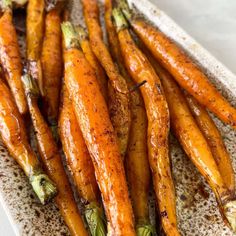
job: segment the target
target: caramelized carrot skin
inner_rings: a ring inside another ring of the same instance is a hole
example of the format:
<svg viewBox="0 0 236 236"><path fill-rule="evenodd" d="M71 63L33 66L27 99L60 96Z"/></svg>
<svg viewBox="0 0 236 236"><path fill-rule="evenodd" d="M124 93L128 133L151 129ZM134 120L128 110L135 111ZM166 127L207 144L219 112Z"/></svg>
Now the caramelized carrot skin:
<svg viewBox="0 0 236 236"><path fill-rule="evenodd" d="M43 78L44 92L44 105L49 122L50 120L56 120L58 115L59 99L60 89L61 85L62 71L62 47L61 43L62 41L61 30L60 25L61 21L59 12L57 10L53 10L46 14L45 23L45 34L42 49L42 53L41 58Z"/></svg>
<svg viewBox="0 0 236 236"><path fill-rule="evenodd" d="M234 173L230 157L227 151L221 136L220 132L212 119L206 110L190 95L186 93L185 92L185 96L190 109L199 127L206 139L211 149L212 153L220 172L223 179L228 189L233 193L235 192L235 182Z"/></svg>
<svg viewBox="0 0 236 236"><path fill-rule="evenodd" d="M6 86L0 78L0 92L1 96L0 103L0 134L4 144L5 144L9 151L11 155L18 163L24 171L29 178L33 173L36 170L40 167L40 165L36 156L29 145L27 136L26 131L23 120L17 108L13 99L10 90Z"/></svg>
<svg viewBox="0 0 236 236"><path fill-rule="evenodd" d="M65 221L70 231L71 235L76 236L86 236L88 235L84 226L83 221L78 211L76 202L75 202L72 190L68 179L63 166L62 161L55 142L50 129L41 114L39 109L37 105L37 99L28 98L28 101L30 113L37 139L39 151L44 165L47 172L50 177L54 182L57 186L58 192L57 196L55 198L56 202Z"/></svg>
<svg viewBox="0 0 236 236"><path fill-rule="evenodd" d="M98 187L95 176L93 164L85 143L79 126L75 116L73 106L68 94L68 92L65 87L63 90L63 103L59 118L59 131L64 152L66 157L67 163L72 172L79 194L87 204L88 203L94 202L99 203L99 192Z"/></svg>
<svg viewBox="0 0 236 236"><path fill-rule="evenodd" d="M134 30L141 39L146 46L151 50L153 54L156 58L173 76L178 83L183 88L196 98L199 103L206 107L211 111L223 121L233 126L236 126L236 109L232 107L210 82L204 74L180 48L160 31L149 24L142 20L137 19L132 21L132 25Z"/></svg>
<svg viewBox="0 0 236 236"><path fill-rule="evenodd" d="M124 30L119 31L118 35L122 53L127 68L130 74L136 83L141 83L144 79L148 82L141 87L141 92L143 96L148 118L148 140L149 162L152 172L155 192L162 218L163 229L167 235L179 235L177 227L175 197L175 192L171 175L168 146L169 124L169 115L167 103L163 93L161 84L159 79L151 65L147 59L143 54L136 46L131 37L128 30L124 28Z"/></svg>
<svg viewBox="0 0 236 236"><path fill-rule="evenodd" d="M126 183L124 169L122 164L121 157L117 143L115 133L109 118L108 112L105 101L99 89L95 74L83 55L81 51L71 48L64 53L65 69L65 83L73 102L73 105L77 119L90 154L95 168L96 177L101 191L107 217L109 224L109 235L135 235L132 210L128 194L127 184Z"/></svg>
<svg viewBox="0 0 236 236"><path fill-rule="evenodd" d="M8 83L10 88L16 104L20 113L25 114L28 108L27 106L27 102L25 97L24 90L21 80L22 70L21 58L19 46L17 40L17 36L12 20L12 14L10 10L8 10L0 17L0 60L5 73L5 77Z"/></svg>

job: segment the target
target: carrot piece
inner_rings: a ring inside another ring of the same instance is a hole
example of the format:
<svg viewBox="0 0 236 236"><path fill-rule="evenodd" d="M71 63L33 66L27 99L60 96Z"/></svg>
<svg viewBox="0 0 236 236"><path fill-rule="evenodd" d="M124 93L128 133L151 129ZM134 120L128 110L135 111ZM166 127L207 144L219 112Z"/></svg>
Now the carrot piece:
<svg viewBox="0 0 236 236"><path fill-rule="evenodd" d="M113 15L116 24L121 50L124 60L127 69L135 82L140 83L145 79L147 82L141 87L141 91L144 101L147 113L148 123L148 144L149 162L152 172L155 192L159 208L164 231L165 231L166 235L180 235L177 227L175 195L174 187L171 172L169 156L168 138L169 134L169 112L165 96L159 79L150 63L143 53L138 48L133 41L127 28L127 23L122 14L118 9L113 9Z"/></svg>
<svg viewBox="0 0 236 236"><path fill-rule="evenodd" d="M235 212L236 208L235 193L230 192L225 184L213 156L210 148L203 134L200 130L196 122L193 117L189 108L186 100L180 89L170 74L163 69L155 62L155 68L159 74L161 79L168 103L170 112L171 122L171 127L186 153L206 180L215 194L216 198L218 202L221 213L226 223L229 223L234 231L236 230L235 219Z"/></svg>
<svg viewBox="0 0 236 236"><path fill-rule="evenodd" d="M112 60L112 58L106 46L103 42L102 31L99 21L99 10L97 0L82 0L84 11L85 20L88 28L90 41L91 46L94 53L105 70L107 75L109 79L108 88L108 107L112 123L117 135L120 148L123 159L125 155L127 147L131 120L131 116L129 108L129 93L125 79L121 76L116 66Z"/></svg>
<svg viewBox="0 0 236 236"><path fill-rule="evenodd" d="M95 71L100 88L103 95L106 101L108 101L107 94L107 80L106 75L104 70L101 66L98 60L93 52L88 39L88 36L85 31L81 26L77 26L79 27L76 27L79 37L79 40L81 48L87 60L93 68Z"/></svg>
<svg viewBox="0 0 236 236"><path fill-rule="evenodd" d="M211 149L212 153L220 172L225 183L228 189L233 193L235 193L235 178L233 169L230 157L228 152L227 151L221 136L220 132L214 122L211 118L206 110L190 95L186 93L185 92L185 96L188 103L190 109L199 127L206 139Z"/></svg>
<svg viewBox="0 0 236 236"><path fill-rule="evenodd" d="M35 154L31 148L27 137L26 131L23 120L18 110L12 97L11 93L8 88L0 78L0 92L1 96L0 103L0 135L3 142L9 151L11 155L21 167L25 173L29 180L35 192L42 204L44 204L48 202L54 197L57 192L55 185L52 182L44 173L41 168L40 164Z"/></svg>
<svg viewBox="0 0 236 236"><path fill-rule="evenodd" d="M64 53L65 71L65 83L71 97L76 117L80 127L86 144L91 156L95 170L96 177L100 188L108 222L108 235L135 235L132 209L128 194L128 190L125 177L125 174L115 133L111 123L105 101L101 93L97 82L96 75L92 68L85 58L83 54L79 49L78 37L74 28L69 22L64 22L62 27L66 48Z"/></svg>
<svg viewBox="0 0 236 236"><path fill-rule="evenodd" d="M85 216L87 220L91 232L93 236L98 235L95 233L99 231L101 236L106 234L105 228L103 220L103 214L101 206L99 199L99 191L94 172L94 167L85 143L75 115L72 103L65 85L63 85L62 107L60 112L59 121L59 131L63 148L65 154L68 167L71 169L76 186L80 196L83 200L81 201L85 202Z"/></svg>
<svg viewBox="0 0 236 236"><path fill-rule="evenodd" d="M37 104L39 95L39 91L37 85L35 81L30 75L27 74L23 76L22 80L24 84L26 94L30 113L36 135L39 151L42 160L45 168L48 174L51 178L56 184L58 189L58 194L55 199L57 204L64 219L72 235L77 236L88 235L84 226L83 221L79 213L68 178L67 178L59 152L50 129L42 116Z"/></svg>
<svg viewBox="0 0 236 236"><path fill-rule="evenodd" d="M201 70L190 58L185 52L170 39L159 30L147 23L144 19L140 18L133 17L128 8L124 0L119 1L123 7L123 11L126 15L127 19L129 19L131 25L135 32L140 38L143 42L150 50L158 61L170 72L179 85L185 89L190 94L197 99L199 103L206 107L224 122L231 125L236 129L236 110L220 93Z"/></svg>
<svg viewBox="0 0 236 236"><path fill-rule="evenodd" d="M25 114L27 111L27 104L21 79L22 71L22 67L20 51L19 46L17 40L17 35L13 23L11 5L11 1L4 0L1 4L5 4L5 8L3 5L4 14L0 17L0 61L2 65L4 71L5 77L7 81L15 101L19 111L21 114Z"/></svg>
<svg viewBox="0 0 236 236"><path fill-rule="evenodd" d="M45 4L44 0L29 0L28 3L27 7L26 26L26 40L27 56L28 64L27 64L29 72L33 78L37 81L40 91L41 95L44 95L43 82L42 68L40 59L44 34L45 14Z"/></svg>
<svg viewBox="0 0 236 236"><path fill-rule="evenodd" d="M137 235L150 235L153 231L152 227L149 220L148 197L150 185L150 172L147 153L147 120L145 106L141 95L139 89L132 90L135 86L135 84L130 77L123 64L123 58L120 51L119 42L115 27L112 22L112 4L110 0L105 0L105 20L110 50L114 60L117 63L122 75L125 79L130 93L130 100L131 122L130 132L127 152L125 161L127 178L129 183L131 199L133 203L133 208L136 221L136 229Z"/></svg>
<svg viewBox="0 0 236 236"><path fill-rule="evenodd" d="M43 42L41 59L43 80L44 92L44 108L49 124L53 127L57 127L57 122L59 103L59 99L61 83L62 73L62 50L61 39L62 41L60 23L61 25L60 12L56 9L46 14L45 21L45 33Z"/></svg>

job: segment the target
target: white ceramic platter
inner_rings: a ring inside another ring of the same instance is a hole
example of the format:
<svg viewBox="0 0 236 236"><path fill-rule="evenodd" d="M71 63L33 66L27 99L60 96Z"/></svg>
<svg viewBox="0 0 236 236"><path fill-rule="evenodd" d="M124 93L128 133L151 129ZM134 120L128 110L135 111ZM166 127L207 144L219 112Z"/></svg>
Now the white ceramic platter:
<svg viewBox="0 0 236 236"><path fill-rule="evenodd" d="M56 206L52 202L46 206L41 206L31 189L26 177L15 162L9 155L5 148L0 141L0 200L4 207L14 228L16 235L27 236L31 235L40 236L45 236L70 235L66 226L65 226ZM179 227L183 236L232 236L233 234L228 228L224 226L219 213L214 196L201 176L193 165L185 155L175 139L171 136L171 152L173 171L177 195L177 210L179 223ZM236 106L236 76L232 73L213 57L177 25L163 12L146 0L130 0L130 2L154 24L186 50L186 51L202 68L217 87L232 104ZM235 171L236 169L236 132L229 127L223 124L218 120L214 118L223 135L227 148L231 155ZM81 23L82 19L82 14L79 0L71 1L72 16L74 23Z"/></svg>

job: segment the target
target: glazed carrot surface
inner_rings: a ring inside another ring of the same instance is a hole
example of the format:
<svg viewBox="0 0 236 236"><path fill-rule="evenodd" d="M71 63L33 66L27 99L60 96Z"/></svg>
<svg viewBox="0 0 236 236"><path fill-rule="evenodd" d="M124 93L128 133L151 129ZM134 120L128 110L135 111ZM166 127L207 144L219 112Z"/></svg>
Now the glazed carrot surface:
<svg viewBox="0 0 236 236"><path fill-rule="evenodd" d="M65 68L65 80L66 86L70 94L77 119L83 135L86 144L91 156L95 170L96 177L100 188L105 209L108 222L108 235L135 235L132 209L128 194L128 190L126 182L124 169L115 133L111 123L105 101L100 91L95 73L90 65L85 58L82 52L78 49L78 45L74 45L74 47L69 43L74 41L69 38L70 34L66 31L73 32L73 26L67 22L63 24L65 39L68 43L66 47L67 49L64 54ZM73 38L77 37L76 33Z"/></svg>
<svg viewBox="0 0 236 236"><path fill-rule="evenodd" d="M163 90L159 78L156 74L150 63L143 53L139 50L132 39L128 30L126 22L120 11L114 11L113 13L116 23L121 50L125 64L131 76L136 83L140 83L144 80L148 81L141 87L141 92L143 97L146 109L148 121L148 146L149 162L152 172L155 192L159 208L164 231L168 235L179 235L176 216L175 193L170 166L168 141L169 131L169 113L167 104Z"/></svg>
<svg viewBox="0 0 236 236"><path fill-rule="evenodd" d="M62 160L50 129L40 112L37 102L39 94L36 82L32 78L30 75L25 75L23 79L26 94L31 118L36 136L39 152L44 166L48 174L57 185L58 193L55 199L57 204L64 219L70 231L71 235L75 236L88 235L77 207L69 181L63 166Z"/></svg>
<svg viewBox="0 0 236 236"><path fill-rule="evenodd" d="M135 32L140 38L143 42L150 50L158 61L169 71L180 86L186 90L190 94L196 98L199 103L206 107L223 121L226 123L236 127L236 110L220 93L215 87L208 79L204 73L190 58L180 47L163 33L159 30L148 23L142 18L130 15L129 9L125 6L123 10L129 20L131 25ZM121 0L122 4L125 1Z"/></svg>
<svg viewBox="0 0 236 236"><path fill-rule="evenodd" d="M20 51L17 39L17 35L13 23L12 13L11 9L7 9L0 18L0 61L4 72L4 76L7 81L10 88L16 104L20 113L24 115L27 111L27 104L21 79L22 71L22 67Z"/></svg>

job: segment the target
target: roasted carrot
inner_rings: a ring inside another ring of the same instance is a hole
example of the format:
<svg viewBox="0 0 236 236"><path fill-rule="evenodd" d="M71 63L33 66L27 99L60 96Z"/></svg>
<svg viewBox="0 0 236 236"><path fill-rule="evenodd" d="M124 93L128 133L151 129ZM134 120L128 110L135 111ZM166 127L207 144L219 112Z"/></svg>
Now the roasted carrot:
<svg viewBox="0 0 236 236"><path fill-rule="evenodd" d="M110 50L114 60L117 64L123 77L124 77L127 83L130 94L131 125L128 146L125 160L126 168L126 173L129 184L131 198L133 205L134 214L136 221L136 231L137 235L150 235L153 230L150 224L149 217L148 200L150 184L150 172L147 153L147 120L145 106L139 90L135 88L135 84L130 77L123 63L123 58L119 46L119 40L116 31L116 29L112 21L112 4L110 0L105 0L105 20Z"/></svg>
<svg viewBox="0 0 236 236"><path fill-rule="evenodd" d="M211 149L212 153L220 172L225 183L229 190L233 193L235 192L235 178L233 169L230 157L228 152L227 151L221 136L220 132L212 119L209 115L207 111L189 94L185 93L185 96L188 103L190 109L199 127L206 139Z"/></svg>
<svg viewBox="0 0 236 236"><path fill-rule="evenodd" d="M27 104L22 83L21 81L22 69L20 50L18 44L16 31L13 24L12 13L12 4L11 0L2 0L2 7L4 12L0 18L0 60L5 76L4 76L7 81L15 101L19 111L21 114L25 114L27 111Z"/></svg>
<svg viewBox="0 0 236 236"><path fill-rule="evenodd" d="M44 108L48 121L52 128L57 126L57 122L59 102L59 97L61 84L62 72L62 48L61 41L62 39L61 34L61 30L60 26L61 22L60 15L60 10L54 9L46 14L45 21L45 33L43 42L41 59L43 80L44 92Z"/></svg>
<svg viewBox="0 0 236 236"><path fill-rule="evenodd" d="M79 44L78 37L74 28L69 22L65 22L62 26L66 48L64 53L65 73L65 80L66 86L70 94L76 117L83 135L86 144L92 159L98 184L100 188L108 222L108 235L135 235L132 209L128 194L128 190L126 182L124 169L115 133L111 123L105 101L100 91L95 72L85 58L83 54L79 49Z"/></svg>
<svg viewBox="0 0 236 236"><path fill-rule="evenodd" d="M168 143L169 129L169 113L167 104L163 90L159 79L150 63L143 53L138 48L133 41L129 32L127 22L119 9L114 9L113 14L117 29L120 46L126 67L131 76L136 83L140 83L144 80L148 81L140 88L143 97L147 113L148 123L148 146L149 162L152 172L155 192L159 208L164 231L165 231L166 235L180 235L177 226L175 199L175 192L171 174Z"/></svg>
<svg viewBox="0 0 236 236"><path fill-rule="evenodd" d="M103 214L100 202L99 195L99 191L94 172L93 164L85 143L79 126L75 116L73 106L69 97L69 94L64 84L63 86L62 107L60 112L59 121L59 131L64 153L65 153L67 164L72 172L75 183L80 196L85 204L85 216L89 226L92 235L97 236L99 231L99 236L106 235L105 227L103 220Z"/></svg>
<svg viewBox="0 0 236 236"><path fill-rule="evenodd" d="M236 208L235 193L230 191L225 184L223 179L220 173L209 146L204 136L200 130L196 122L193 117L189 108L186 100L180 89L170 74L163 69L155 62L155 67L161 79L168 103L170 112L171 123L171 127L186 153L206 180L215 194L217 200L219 205L220 209L222 215L225 220L227 219L231 226L234 231L236 230L235 219L235 210Z"/></svg>
<svg viewBox="0 0 236 236"><path fill-rule="evenodd" d="M19 112L13 99L10 91L0 78L0 92L1 96L0 103L0 135L10 154L22 168L29 180L35 192L42 204L45 204L53 198L57 192L56 187L44 172L43 172L37 157L31 148L28 142L28 138L26 132L23 120Z"/></svg>
<svg viewBox="0 0 236 236"><path fill-rule="evenodd" d="M186 53L169 38L159 30L146 22L143 18L138 18L133 16L128 8L125 0L121 0L120 2L122 9L133 28L135 32L140 38L143 42L152 52L155 57L172 75L177 82L182 87L190 94L196 98L199 103L206 107L217 116L224 122L231 125L236 129L236 110L220 93L215 87L208 79L201 69L194 63Z"/></svg>
<svg viewBox="0 0 236 236"><path fill-rule="evenodd" d="M82 0L84 11L85 20L88 28L89 33L89 37L92 49L94 53L105 70L107 75L109 79L108 88L108 107L112 123L117 135L121 152L123 159L125 155L127 147L131 120L131 116L129 106L129 94L126 82L124 78L120 74L117 68L112 59L108 49L103 41L102 30L99 21L99 11L98 4L97 0Z"/></svg>
<svg viewBox="0 0 236 236"><path fill-rule="evenodd" d="M98 60L93 52L89 42L88 36L85 31L81 26L79 26L77 27L76 28L79 36L79 40L81 48L87 60L93 68L95 70L100 89L106 101L108 100L107 95L107 80L106 75L104 70L100 64Z"/></svg>
<svg viewBox="0 0 236 236"><path fill-rule="evenodd" d="M56 144L50 129L42 116L37 104L39 95L39 91L36 82L30 75L26 74L22 78L24 85L28 103L31 118L36 135L37 142L40 155L45 168L48 174L51 178L56 184L58 189L58 193L55 199L57 204L64 219L72 235L77 236L88 235L85 228L81 217L78 210L69 181L65 172L61 158Z"/></svg>
<svg viewBox="0 0 236 236"><path fill-rule="evenodd" d="M41 56L42 46L44 34L45 14L45 4L44 0L29 0L28 3L27 7L26 28L26 38L27 58L28 62L27 63L28 69L32 77L37 81L40 91L41 95L44 95L43 82L43 78L40 58Z"/></svg>

